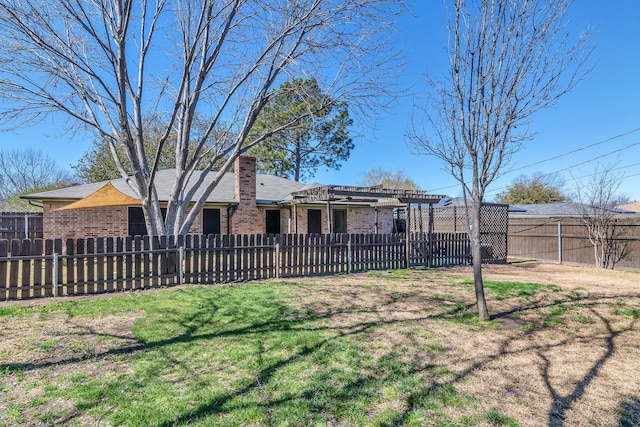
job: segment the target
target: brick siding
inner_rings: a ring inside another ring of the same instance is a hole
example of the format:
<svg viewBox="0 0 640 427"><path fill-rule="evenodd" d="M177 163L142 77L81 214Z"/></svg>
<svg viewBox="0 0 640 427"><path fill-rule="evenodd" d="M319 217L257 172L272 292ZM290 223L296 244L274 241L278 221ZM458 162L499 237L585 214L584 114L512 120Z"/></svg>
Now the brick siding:
<svg viewBox="0 0 640 427"><path fill-rule="evenodd" d="M124 237L128 235L128 206L86 208L63 210L56 210L68 204L68 202L60 202L58 203L44 203L43 210L43 238L48 239L58 238L67 239L105 237ZM202 232L202 214L199 214L190 229L190 233L197 234ZM226 226L226 208L221 208L221 226ZM227 230L221 227L223 233Z"/></svg>
<svg viewBox="0 0 640 427"><path fill-rule="evenodd" d="M44 203L43 210L43 235L45 239L59 238L68 239L111 236L116 237L126 236L128 232L128 214L126 206L73 209L67 210L56 210L69 203Z"/></svg>

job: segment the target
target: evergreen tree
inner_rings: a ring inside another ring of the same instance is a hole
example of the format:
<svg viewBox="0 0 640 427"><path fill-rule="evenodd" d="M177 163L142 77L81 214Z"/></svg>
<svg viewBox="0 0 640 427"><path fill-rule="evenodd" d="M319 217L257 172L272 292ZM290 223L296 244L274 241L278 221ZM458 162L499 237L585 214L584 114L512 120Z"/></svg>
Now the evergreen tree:
<svg viewBox="0 0 640 427"><path fill-rule="evenodd" d="M263 144L256 146L248 152L257 158L257 167L260 172L293 179L297 181L313 177L319 167L326 167L330 169L339 169L343 161L347 160L354 145L348 134L348 128L352 123L345 103L329 99L320 89L315 79L294 79L283 84L271 93L266 104L252 129L254 135L269 135Z"/></svg>

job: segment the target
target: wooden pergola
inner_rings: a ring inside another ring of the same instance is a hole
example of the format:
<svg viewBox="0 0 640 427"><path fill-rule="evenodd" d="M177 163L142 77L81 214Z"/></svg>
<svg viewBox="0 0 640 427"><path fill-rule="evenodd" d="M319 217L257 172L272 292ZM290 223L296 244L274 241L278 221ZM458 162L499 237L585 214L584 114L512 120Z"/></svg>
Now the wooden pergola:
<svg viewBox="0 0 640 427"><path fill-rule="evenodd" d="M331 208L332 202L349 203L374 207L406 207L408 213L412 204L423 204L432 205L447 197L440 195L431 195L421 190L386 189L381 186L367 186L363 187L353 186L324 185L291 193L293 199L289 201L294 207L296 217L297 213L296 205L325 202L327 213L327 229L333 231ZM408 223L410 215L407 215L407 233L410 228Z"/></svg>

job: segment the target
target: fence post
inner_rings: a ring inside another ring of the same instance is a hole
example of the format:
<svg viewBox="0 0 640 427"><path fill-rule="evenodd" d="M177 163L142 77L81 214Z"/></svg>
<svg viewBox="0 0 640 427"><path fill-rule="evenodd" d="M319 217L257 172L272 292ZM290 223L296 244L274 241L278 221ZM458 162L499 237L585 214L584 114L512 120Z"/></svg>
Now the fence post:
<svg viewBox="0 0 640 427"><path fill-rule="evenodd" d="M557 224L558 230L558 260L561 265L563 260L562 251L563 253L562 244L562 225L560 221L559 220Z"/></svg>
<svg viewBox="0 0 640 427"><path fill-rule="evenodd" d="M53 296L56 297L58 296L58 264L59 260L58 258L58 254L57 252L53 254Z"/></svg>
<svg viewBox="0 0 640 427"><path fill-rule="evenodd" d="M347 273L350 274L352 270L351 266L352 262L352 252L351 239L351 235L348 235L347 250L348 248L347 267Z"/></svg>
<svg viewBox="0 0 640 427"><path fill-rule="evenodd" d="M275 272L276 279L280 278L280 268L281 264L280 259L280 246L278 241L275 245L275 261L276 265Z"/></svg>
<svg viewBox="0 0 640 427"><path fill-rule="evenodd" d="M411 236L411 203L406 203L406 212L405 228L406 226L405 235L405 240L406 238L405 245L405 268L411 268L410 254L411 256L411 244L410 240Z"/></svg>
<svg viewBox="0 0 640 427"><path fill-rule="evenodd" d="M25 239L28 239L29 237L29 233L28 235L29 229L29 218L27 213L25 213L24 216L25 221L24 222L24 227Z"/></svg>
<svg viewBox="0 0 640 427"><path fill-rule="evenodd" d="M179 249L179 258L178 262L179 270L179 283L180 285L184 284L184 264L183 266L184 258L184 246L180 246Z"/></svg>

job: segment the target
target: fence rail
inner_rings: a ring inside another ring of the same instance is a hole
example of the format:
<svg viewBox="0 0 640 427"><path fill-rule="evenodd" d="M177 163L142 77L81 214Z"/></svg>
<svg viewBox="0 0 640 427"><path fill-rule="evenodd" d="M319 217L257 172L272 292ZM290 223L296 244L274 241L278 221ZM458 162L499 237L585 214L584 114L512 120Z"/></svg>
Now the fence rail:
<svg viewBox="0 0 640 427"><path fill-rule="evenodd" d="M0 300L14 300L55 296L81 295L141 289L185 283L222 283L264 279L358 272L372 270L403 268L407 266L424 265L431 267L470 263L469 241L465 233L415 233L410 235L408 244L405 234L259 235L189 235L175 238L141 236L121 238L97 238L56 240L28 239L0 240Z"/></svg>

